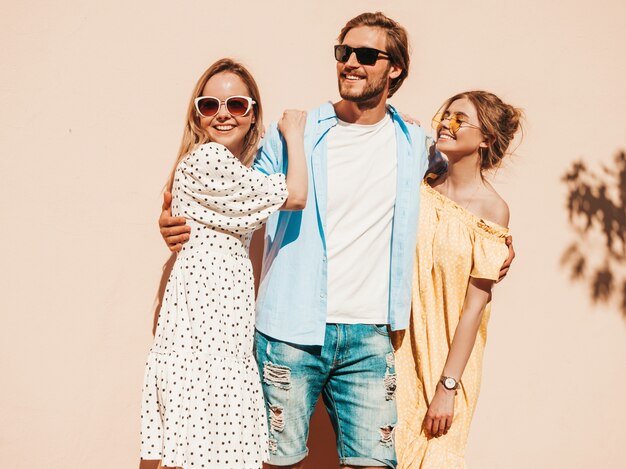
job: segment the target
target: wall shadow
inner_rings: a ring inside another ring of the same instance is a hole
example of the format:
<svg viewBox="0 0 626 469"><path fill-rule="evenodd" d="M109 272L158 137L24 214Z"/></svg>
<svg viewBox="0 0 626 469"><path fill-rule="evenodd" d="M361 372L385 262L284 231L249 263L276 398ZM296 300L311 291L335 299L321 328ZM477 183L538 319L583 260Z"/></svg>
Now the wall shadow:
<svg viewBox="0 0 626 469"><path fill-rule="evenodd" d="M321 398L317 402L314 413L311 420L309 435L307 446L309 450L309 454L304 461L303 469L330 469L339 468L339 461L336 449L335 437L335 433ZM264 469L268 469L269 465L264 465Z"/></svg>
<svg viewBox="0 0 626 469"><path fill-rule="evenodd" d="M265 226L263 226L253 233L250 245L250 258L252 265L254 278L255 294L258 292L261 274L262 274L262 268L265 237Z"/></svg>
<svg viewBox="0 0 626 469"><path fill-rule="evenodd" d="M334 430L331 424L329 416L321 399L319 399L315 410L311 420L309 437L308 442L309 454L305 461L304 469L330 469L339 467L339 461L336 448L336 439Z"/></svg>
<svg viewBox="0 0 626 469"><path fill-rule="evenodd" d="M139 467L139 469L161 469L160 461L156 460L140 460Z"/></svg>
<svg viewBox="0 0 626 469"><path fill-rule="evenodd" d="M561 258L561 265L568 270L572 281L583 284L587 287L590 300L595 304L616 305L626 321L626 153L622 150L615 155L610 165L603 165L597 170L592 170L581 160L574 162L562 179L568 190L567 201L568 220L575 234L575 239L565 250Z"/></svg>

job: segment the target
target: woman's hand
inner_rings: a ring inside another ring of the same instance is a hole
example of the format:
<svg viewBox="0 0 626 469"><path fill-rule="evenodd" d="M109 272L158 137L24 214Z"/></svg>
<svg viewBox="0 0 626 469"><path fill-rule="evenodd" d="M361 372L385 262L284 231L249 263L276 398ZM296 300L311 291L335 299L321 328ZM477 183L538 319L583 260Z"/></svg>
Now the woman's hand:
<svg viewBox="0 0 626 469"><path fill-rule="evenodd" d="M308 178L306 158L304 150L304 132L307 116L306 112L297 110L285 110L281 118L278 123L278 128L284 138L286 143L289 162L286 177L288 195L287 199L281 208L283 210L302 210L306 207L306 203L308 194Z"/></svg>
<svg viewBox="0 0 626 469"><path fill-rule="evenodd" d="M447 433L452 424L454 412L454 405L456 390L447 390L440 382L437 386L435 394L426 414L423 424L423 428L428 436L437 438Z"/></svg>
<svg viewBox="0 0 626 469"><path fill-rule="evenodd" d="M306 121L307 113L304 111L289 109L284 111L283 115L278 122L278 129L286 140L290 140L294 138L303 138Z"/></svg>

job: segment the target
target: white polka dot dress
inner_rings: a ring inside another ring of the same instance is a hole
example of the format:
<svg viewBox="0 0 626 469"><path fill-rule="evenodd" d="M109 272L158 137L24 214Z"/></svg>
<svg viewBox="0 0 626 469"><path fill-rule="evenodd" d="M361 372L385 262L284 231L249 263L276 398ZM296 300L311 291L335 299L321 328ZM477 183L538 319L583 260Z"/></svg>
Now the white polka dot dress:
<svg viewBox="0 0 626 469"><path fill-rule="evenodd" d="M185 469L216 468L259 469L268 456L267 423L258 369L252 354L254 327L254 285L248 250L251 233L283 204L287 196L284 174L267 176L244 166L222 145L211 143L200 146L184 158L177 167L173 188L172 214L186 217L192 236L178 255L165 292L153 344L147 361L142 399L141 459L161 459L162 466L177 466Z"/></svg>

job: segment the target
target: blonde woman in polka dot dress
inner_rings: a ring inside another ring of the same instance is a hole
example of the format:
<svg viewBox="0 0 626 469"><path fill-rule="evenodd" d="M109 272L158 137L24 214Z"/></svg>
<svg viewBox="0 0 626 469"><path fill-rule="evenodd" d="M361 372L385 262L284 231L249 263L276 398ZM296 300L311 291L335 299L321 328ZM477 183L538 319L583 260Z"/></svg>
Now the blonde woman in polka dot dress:
<svg viewBox="0 0 626 469"><path fill-rule="evenodd" d="M254 331L254 285L248 251L250 236L276 209L298 210L303 209L307 195L307 174L304 158L303 135L306 113L287 110L278 125L287 143L289 163L287 174L266 175L251 169L262 127L262 110L257 86L252 76L243 66L228 59L222 59L211 66L198 81L189 108L181 149L171 180L173 215L185 218L190 229L189 240L179 252L164 295L153 345L148 356L142 399L141 456L143 460L160 460L161 467L200 468L259 469L268 455L267 421L258 369L252 354Z"/></svg>
<svg viewBox="0 0 626 469"><path fill-rule="evenodd" d="M459 94L447 100L442 107L443 112L435 119L437 131L437 148L448 157L449 171L430 185L425 181L421 188L421 207L413 289L413 306L409 329L395 336L397 381L397 399L399 423L395 434L399 468L430 469L465 469L464 455L471 421L479 393L492 287L510 253L505 241L508 234L509 211L506 203L483 177L483 172L499 164L519 127L520 111L504 103L492 93L473 91Z"/></svg>

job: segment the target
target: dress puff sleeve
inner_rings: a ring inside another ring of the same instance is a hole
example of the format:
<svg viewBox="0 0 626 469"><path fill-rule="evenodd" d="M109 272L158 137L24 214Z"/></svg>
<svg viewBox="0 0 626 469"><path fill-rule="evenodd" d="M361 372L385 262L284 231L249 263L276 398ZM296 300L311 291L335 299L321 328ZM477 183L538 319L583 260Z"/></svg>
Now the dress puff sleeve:
<svg viewBox="0 0 626 469"><path fill-rule="evenodd" d="M480 278L494 280L498 280L500 270L504 262L508 257L509 249L506 243L506 238L509 234L507 229L494 224L488 224L481 220L475 228L472 244L472 268L470 276L474 278Z"/></svg>
<svg viewBox="0 0 626 469"><path fill-rule="evenodd" d="M180 208L184 216L211 227L239 234L251 232L260 227L268 217L282 206L288 195L285 177L282 173L267 175L245 166L225 147L216 143L209 143L200 146L181 160L178 170L179 186L182 192Z"/></svg>

